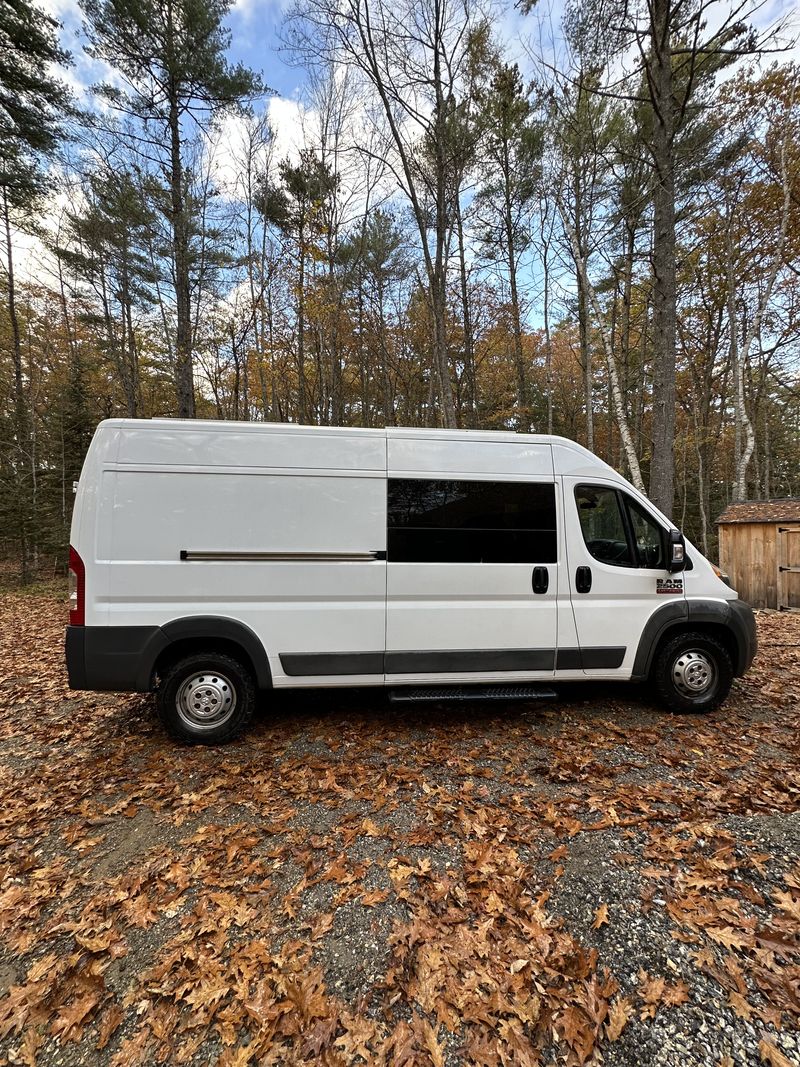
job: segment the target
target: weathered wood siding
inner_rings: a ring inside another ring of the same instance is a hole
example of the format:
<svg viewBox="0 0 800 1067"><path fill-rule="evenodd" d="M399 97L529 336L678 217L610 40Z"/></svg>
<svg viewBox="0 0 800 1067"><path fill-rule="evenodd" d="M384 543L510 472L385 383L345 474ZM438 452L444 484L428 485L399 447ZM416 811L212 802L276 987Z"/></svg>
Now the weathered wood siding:
<svg viewBox="0 0 800 1067"><path fill-rule="evenodd" d="M777 529L778 541L777 559L778 565L778 607L782 610L800 611L800 524L780 524Z"/></svg>
<svg viewBox="0 0 800 1067"><path fill-rule="evenodd" d="M778 523L733 523L719 525L719 552L721 569L730 575L732 584L741 598L755 608L767 608L776 609L778 605L777 542Z"/></svg>

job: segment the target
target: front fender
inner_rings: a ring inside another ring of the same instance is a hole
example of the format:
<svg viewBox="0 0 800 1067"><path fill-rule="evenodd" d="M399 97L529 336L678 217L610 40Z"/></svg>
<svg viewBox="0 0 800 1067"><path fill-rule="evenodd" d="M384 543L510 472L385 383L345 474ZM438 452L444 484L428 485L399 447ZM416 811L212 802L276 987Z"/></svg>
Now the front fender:
<svg viewBox="0 0 800 1067"><path fill-rule="evenodd" d="M757 650L757 638L755 620L752 610L746 602L739 600L707 600L689 599L681 601L674 601L661 606L653 613L642 631L632 671L632 679L642 681L648 679L658 645L667 632L681 628L688 630L694 625L710 625L725 629L732 635L735 650L734 663L735 675L740 676L749 669Z"/></svg>

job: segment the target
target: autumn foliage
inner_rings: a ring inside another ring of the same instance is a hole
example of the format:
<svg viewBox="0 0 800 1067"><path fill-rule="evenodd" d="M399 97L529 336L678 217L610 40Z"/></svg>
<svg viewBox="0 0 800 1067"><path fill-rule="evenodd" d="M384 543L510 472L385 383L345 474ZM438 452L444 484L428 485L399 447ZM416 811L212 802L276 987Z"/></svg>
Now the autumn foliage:
<svg viewBox="0 0 800 1067"><path fill-rule="evenodd" d="M797 810L800 625L795 617L760 615L761 653L724 708L706 719L670 717L627 688L587 690L545 710L524 705L396 713L374 693L269 697L250 738L219 751L178 747L166 740L154 720L151 697L70 693L60 651L63 604L52 597L10 594L3 601L2 820L0 824L0 1052L10 1063L47 1064L74 1045L78 1063L137 1064L506 1064L627 1062L649 1027L687 1005L756 1029L764 1061L785 1067L779 1037L800 1028L800 872L796 850L770 846L768 828Z"/></svg>

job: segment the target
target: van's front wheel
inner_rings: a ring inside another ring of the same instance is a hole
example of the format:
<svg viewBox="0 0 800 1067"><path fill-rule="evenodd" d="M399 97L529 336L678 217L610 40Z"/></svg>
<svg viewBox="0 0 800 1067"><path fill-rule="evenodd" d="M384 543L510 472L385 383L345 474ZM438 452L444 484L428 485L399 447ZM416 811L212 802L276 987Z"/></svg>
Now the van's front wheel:
<svg viewBox="0 0 800 1067"><path fill-rule="evenodd" d="M178 661L168 669L157 692L157 705L160 718L169 734L178 741L205 744L220 744L233 739L243 731L252 716L255 700L255 686L249 670L237 660L225 654L209 652L192 655Z"/></svg>
<svg viewBox="0 0 800 1067"><path fill-rule="evenodd" d="M720 705L728 695L733 677L733 669L730 656L723 644L711 635L699 633L681 633L665 643L657 655L653 671L653 680L658 697L670 710L685 713L698 713L712 710Z"/></svg>

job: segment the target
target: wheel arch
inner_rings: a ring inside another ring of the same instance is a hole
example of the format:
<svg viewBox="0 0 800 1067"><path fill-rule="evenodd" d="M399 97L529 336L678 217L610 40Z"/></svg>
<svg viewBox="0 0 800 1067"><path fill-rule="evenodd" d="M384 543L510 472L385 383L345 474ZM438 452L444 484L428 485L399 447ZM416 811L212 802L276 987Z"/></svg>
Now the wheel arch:
<svg viewBox="0 0 800 1067"><path fill-rule="evenodd" d="M152 690L157 675L169 665L184 656L211 649L228 654L240 659L251 669L258 689L272 688L272 677L267 654L261 641L252 629L240 621L224 617L208 616L195 616L173 620L158 629L141 661L138 688L143 691Z"/></svg>
<svg viewBox="0 0 800 1067"><path fill-rule="evenodd" d="M656 610L646 624L641 635L632 671L632 679L643 681L648 679L659 650L665 642L682 631L708 634L720 640L730 655L736 675L743 674L749 667L753 654L750 650L750 643L739 616L731 607L729 601L697 600L684 600L663 605Z"/></svg>

